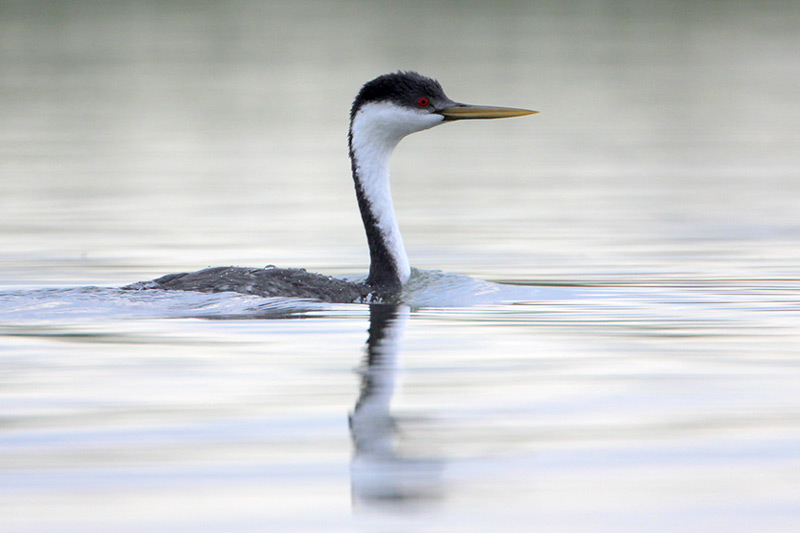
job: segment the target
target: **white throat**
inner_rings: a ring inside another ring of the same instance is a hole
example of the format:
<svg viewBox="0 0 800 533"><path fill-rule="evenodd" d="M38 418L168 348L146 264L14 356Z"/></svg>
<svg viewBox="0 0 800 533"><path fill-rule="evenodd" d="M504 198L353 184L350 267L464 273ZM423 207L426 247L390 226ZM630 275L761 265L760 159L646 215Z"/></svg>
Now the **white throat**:
<svg viewBox="0 0 800 533"><path fill-rule="evenodd" d="M411 272L408 258L396 218L391 195L389 166L392 152L402 138L411 133L432 127L442 122L443 116L424 111L417 111L386 102L364 104L354 115L351 126L351 146L354 176L365 197L381 238L392 261L401 284L405 284L409 279ZM366 228L369 238L370 228Z"/></svg>

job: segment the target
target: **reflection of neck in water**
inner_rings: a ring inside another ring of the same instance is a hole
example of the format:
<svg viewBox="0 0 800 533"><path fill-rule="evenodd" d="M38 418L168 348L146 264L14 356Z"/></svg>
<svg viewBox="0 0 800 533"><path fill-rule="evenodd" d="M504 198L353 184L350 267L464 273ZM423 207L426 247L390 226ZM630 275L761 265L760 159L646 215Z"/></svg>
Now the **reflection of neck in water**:
<svg viewBox="0 0 800 533"><path fill-rule="evenodd" d="M391 503L434 499L439 491L439 475L442 466L439 460L401 457L396 450L395 434L401 421L392 416L390 406L395 387L396 376L399 363L400 345L409 313L408 306L372 304L370 308L370 327L364 366L360 369L361 381L360 394L350 418L350 428L354 451L351 467L351 484L354 503L384 502Z"/></svg>

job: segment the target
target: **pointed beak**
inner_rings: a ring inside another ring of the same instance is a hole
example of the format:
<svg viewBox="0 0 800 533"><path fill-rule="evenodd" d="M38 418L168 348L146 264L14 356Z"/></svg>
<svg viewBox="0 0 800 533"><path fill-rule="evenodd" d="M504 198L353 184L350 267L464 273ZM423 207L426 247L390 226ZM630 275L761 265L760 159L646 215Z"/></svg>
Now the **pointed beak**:
<svg viewBox="0 0 800 533"><path fill-rule="evenodd" d="M490 119L505 118L530 115L538 113L538 111L524 109L503 107L483 106L463 104L455 104L436 112L445 117L445 120L480 119Z"/></svg>

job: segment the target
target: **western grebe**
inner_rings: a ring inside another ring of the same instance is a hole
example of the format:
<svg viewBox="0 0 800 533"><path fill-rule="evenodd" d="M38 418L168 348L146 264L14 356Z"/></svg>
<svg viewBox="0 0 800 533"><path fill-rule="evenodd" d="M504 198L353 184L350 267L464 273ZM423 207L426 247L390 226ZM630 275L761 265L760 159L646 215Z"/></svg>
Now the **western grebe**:
<svg viewBox="0 0 800 533"><path fill-rule="evenodd" d="M411 275L411 269L394 212L389 183L389 166L391 154L401 139L407 135L450 121L469 119L492 119L529 115L537 112L523 109L469 105L457 103L447 97L438 81L413 72L398 72L380 76L366 83L355 98L350 113L349 152L357 199L366 233L370 255L370 270L366 281L359 283L308 272L302 269L223 267L209 268L190 273L169 274L151 281L135 283L122 288L195 291L204 293L233 292L270 297L310 298L335 303L381 301L398 294Z"/></svg>

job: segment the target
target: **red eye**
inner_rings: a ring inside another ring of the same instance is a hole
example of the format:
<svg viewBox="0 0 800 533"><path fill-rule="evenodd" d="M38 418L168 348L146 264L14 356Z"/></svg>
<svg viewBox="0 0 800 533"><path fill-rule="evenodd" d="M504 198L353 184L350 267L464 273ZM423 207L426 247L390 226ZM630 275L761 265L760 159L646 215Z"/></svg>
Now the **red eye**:
<svg viewBox="0 0 800 533"><path fill-rule="evenodd" d="M427 107L430 103L429 99L427 97L423 96L417 100L417 102L419 107Z"/></svg>

